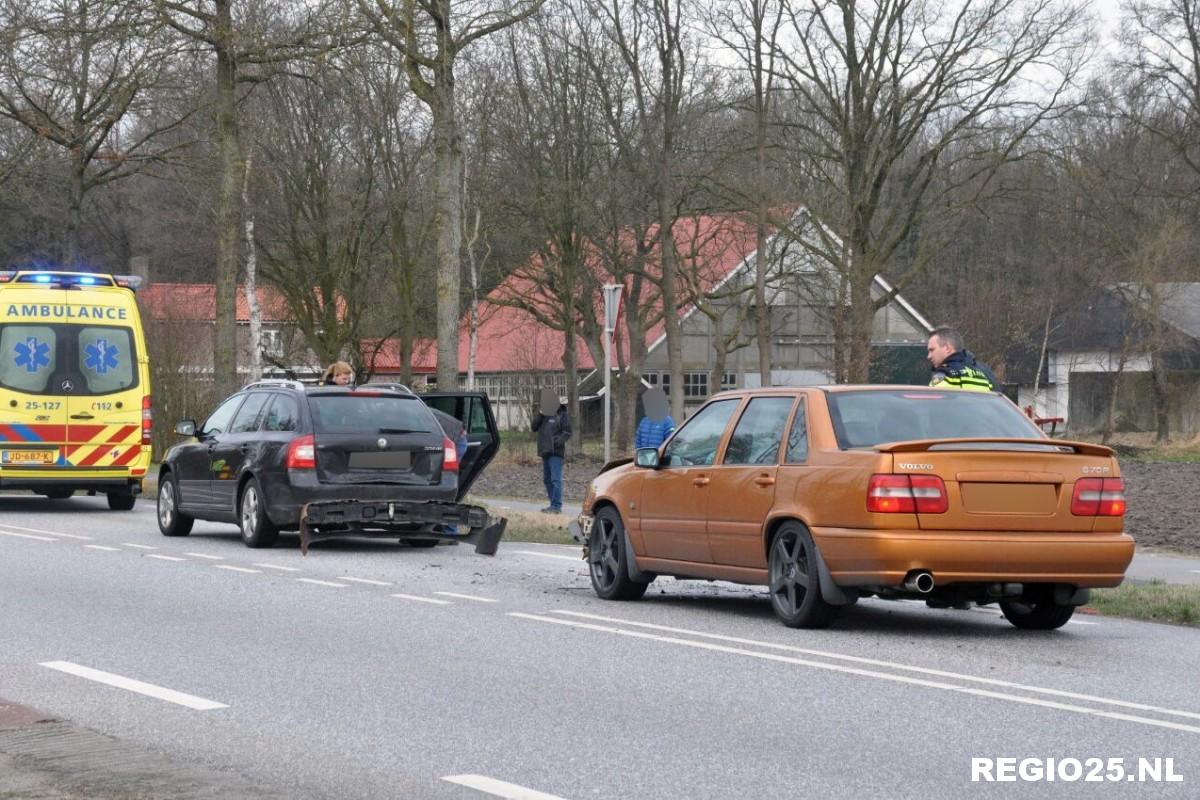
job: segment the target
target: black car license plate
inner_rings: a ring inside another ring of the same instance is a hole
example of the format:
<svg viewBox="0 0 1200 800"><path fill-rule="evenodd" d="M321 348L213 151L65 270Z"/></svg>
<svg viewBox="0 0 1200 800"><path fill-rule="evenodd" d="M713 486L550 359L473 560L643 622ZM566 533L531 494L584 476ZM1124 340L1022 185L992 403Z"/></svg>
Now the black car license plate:
<svg viewBox="0 0 1200 800"><path fill-rule="evenodd" d="M383 452L352 452L349 456L349 469L380 469L403 470L411 468L411 453L407 451L387 451Z"/></svg>

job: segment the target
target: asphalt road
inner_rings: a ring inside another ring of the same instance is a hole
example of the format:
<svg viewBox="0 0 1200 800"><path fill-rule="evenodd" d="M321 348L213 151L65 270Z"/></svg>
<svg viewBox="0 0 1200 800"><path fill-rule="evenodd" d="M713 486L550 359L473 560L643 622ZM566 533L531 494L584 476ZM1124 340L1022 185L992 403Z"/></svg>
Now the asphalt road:
<svg viewBox="0 0 1200 800"><path fill-rule="evenodd" d="M776 623L761 589L663 579L638 603L606 603L594 597L576 548L506 542L494 558L476 556L469 547L410 548L369 541L318 544L303 558L293 535L265 552L243 548L233 527L200 523L186 540L158 535L151 502L141 501L133 512L110 512L97 497L57 502L0 494L0 696L205 768L215 768L292 798L727 798L873 796L904 798L1019 797L1200 797L1200 631L1087 616L1050 635L1018 631L991 610L930 610L918 604L863 600L828 631L792 631ZM1053 782L972 782L972 758L1105 759L1074 782L1069 760ZM1110 758L1136 773L1139 758L1170 759L1175 782L1106 781Z"/></svg>

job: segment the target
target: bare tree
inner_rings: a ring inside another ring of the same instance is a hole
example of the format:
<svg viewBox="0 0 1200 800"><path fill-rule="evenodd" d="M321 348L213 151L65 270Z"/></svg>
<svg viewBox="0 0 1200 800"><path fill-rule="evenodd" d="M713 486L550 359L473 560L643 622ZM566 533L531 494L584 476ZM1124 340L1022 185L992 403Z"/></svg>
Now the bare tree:
<svg viewBox="0 0 1200 800"><path fill-rule="evenodd" d="M343 27L338 14L339 0L325 0L303 4L283 4L262 0L153 0L161 20L196 45L214 54L216 65L217 172L219 176L217 215L216 298L213 367L214 381L219 394L229 393L237 384L237 357L235 299L240 263L241 192L245 167L239 123L239 86L263 82L298 59L315 58L329 52Z"/></svg>
<svg viewBox="0 0 1200 800"><path fill-rule="evenodd" d="M805 202L830 235L801 242L841 275L835 373L838 380L865 381L869 372L871 334L875 311L892 298L872 296L873 276L892 268L892 286L901 290L955 236L970 198L957 191L971 185L981 190L1003 165L1023 155L1022 147L1045 120L1063 112L1081 59L1087 55L1085 17L1079 6L1061 5L1055 0L969 0L951 5L928 0L882 0L867 4L846 0L788 0L786 37L781 43L781 69L792 95L788 130ZM895 263L902 246L906 263Z"/></svg>
<svg viewBox="0 0 1200 800"><path fill-rule="evenodd" d="M474 42L528 18L540 8L544 0L504 0L500 3L472 0L406 0L402 4L388 0L356 0L360 11L377 33L402 55L411 90L427 105L432 116L436 181L434 197L437 244L438 364L438 388L448 390L458 386L458 347L461 300L461 250L463 243L462 193L464 176L464 159L457 113L455 67L460 55Z"/></svg>
<svg viewBox="0 0 1200 800"><path fill-rule="evenodd" d="M132 174L164 153L152 151L155 138L178 125L179 120L135 132L128 117L144 111L145 91L161 81L174 43L164 34L156 18L137 0L3 0L0 4L0 17L6 21L0 34L0 113L63 149L69 169L68 210L61 234L60 258L70 266L79 260L79 233L85 194L97 187Z"/></svg>

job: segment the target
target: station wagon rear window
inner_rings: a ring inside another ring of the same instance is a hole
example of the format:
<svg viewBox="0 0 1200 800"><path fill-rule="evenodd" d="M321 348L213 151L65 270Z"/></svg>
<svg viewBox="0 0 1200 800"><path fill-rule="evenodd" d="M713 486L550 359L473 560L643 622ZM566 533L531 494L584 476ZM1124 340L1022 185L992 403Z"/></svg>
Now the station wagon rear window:
<svg viewBox="0 0 1200 800"><path fill-rule="evenodd" d="M1000 395L960 391L923 391L910 389L889 391L831 392L828 396L832 420L841 449L869 447L884 443L931 439L992 437L1042 439L1042 433L1021 411Z"/></svg>
<svg viewBox="0 0 1200 800"><path fill-rule="evenodd" d="M315 431L319 433L383 433L434 432L436 421L431 413L417 397L389 394L346 394L312 395L308 397Z"/></svg>
<svg viewBox="0 0 1200 800"><path fill-rule="evenodd" d="M138 384L137 355L131 330L126 327L28 324L0 325L0 386L29 394L61 394L63 382L70 381L73 387L72 394L88 396L111 394L132 388Z"/></svg>

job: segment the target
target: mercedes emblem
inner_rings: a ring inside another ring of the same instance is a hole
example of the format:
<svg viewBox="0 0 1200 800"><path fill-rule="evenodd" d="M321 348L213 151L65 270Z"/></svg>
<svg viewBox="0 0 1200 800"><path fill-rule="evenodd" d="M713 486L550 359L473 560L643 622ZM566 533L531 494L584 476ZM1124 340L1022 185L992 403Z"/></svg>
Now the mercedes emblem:
<svg viewBox="0 0 1200 800"><path fill-rule="evenodd" d="M74 382L68 379L64 379L60 384L61 388L64 393L68 393L73 392L74 388Z"/></svg>
<svg viewBox="0 0 1200 800"><path fill-rule="evenodd" d="M386 438L380 438L377 440L377 444L380 449L386 449L388 443Z"/></svg>

